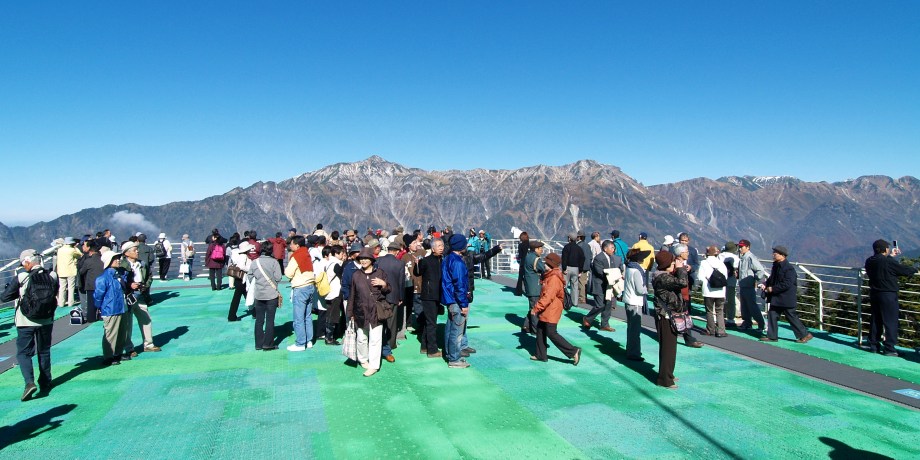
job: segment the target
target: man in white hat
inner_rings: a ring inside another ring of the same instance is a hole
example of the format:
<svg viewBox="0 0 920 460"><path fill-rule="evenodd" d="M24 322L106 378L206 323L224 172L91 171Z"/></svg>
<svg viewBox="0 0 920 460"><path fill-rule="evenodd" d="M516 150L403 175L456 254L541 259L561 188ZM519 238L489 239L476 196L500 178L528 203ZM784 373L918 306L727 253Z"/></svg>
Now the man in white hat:
<svg viewBox="0 0 920 460"><path fill-rule="evenodd" d="M17 331L17 360L26 385L20 401L27 401L40 388L35 385L32 357L38 355L39 373L38 383L43 394L50 391L52 383L50 353L55 304L55 297L58 281L56 273L45 270L41 263L41 258L34 249L26 249L20 255L19 260L24 270L8 284L0 297L1 302L15 301L15 324Z"/></svg>
<svg viewBox="0 0 920 460"><path fill-rule="evenodd" d="M125 291L125 295L133 294L136 303L132 305L127 305L133 315L127 315L122 321L127 321L127 335L124 342L125 360L137 356L132 339L132 316L136 319L143 335L144 351L157 352L161 351L160 347L155 346L153 342L152 325L152 320L148 310L145 293L149 291L152 279L149 269L138 257L138 244L134 242L125 242L121 248L122 258L121 267L128 271L128 286Z"/></svg>
<svg viewBox="0 0 920 460"><path fill-rule="evenodd" d="M167 238L165 233L160 233L154 246L154 251L158 260L159 270L159 278L161 281L165 281L171 262L172 245Z"/></svg>
<svg viewBox="0 0 920 460"><path fill-rule="evenodd" d="M57 298L57 304L60 306L71 306L75 305L74 298L74 291L77 272L77 261L82 255L81 251L75 247L76 243L73 237L65 237L63 244L56 252L57 262L57 274L59 281L59 288Z"/></svg>

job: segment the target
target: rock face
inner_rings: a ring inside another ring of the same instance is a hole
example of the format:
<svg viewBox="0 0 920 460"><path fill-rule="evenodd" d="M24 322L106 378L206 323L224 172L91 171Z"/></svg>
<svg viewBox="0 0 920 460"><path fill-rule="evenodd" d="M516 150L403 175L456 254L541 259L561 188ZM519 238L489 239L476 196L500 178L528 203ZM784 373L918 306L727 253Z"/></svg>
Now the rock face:
<svg viewBox="0 0 920 460"><path fill-rule="evenodd" d="M897 239L903 248L918 247L917 232L908 232L918 217L919 181L909 176L896 180L875 175L839 183L807 183L791 177L726 177L715 180L701 178L647 188L613 166L585 160L558 167L540 165L513 170L427 171L403 166L375 156L356 163L339 163L277 183L261 182L194 202L177 202L155 207L125 204L85 210L28 227L0 227L0 255L12 257L23 247L46 247L51 240L62 235L80 235L109 227L120 240L137 231L155 233L162 231L175 240L184 232L200 242L212 228L219 228L225 236L237 230L256 229L262 237L293 227L304 230L320 222L328 229L357 228L361 234L367 227L391 229L400 224L407 230L450 225L457 231L485 228L496 238L510 238L513 225L540 239L561 239L574 230L599 231L605 236L616 227L629 244L643 230L656 247L666 234L689 231L697 248L741 238L751 239L756 254L766 257L772 244L784 244L794 253L791 259L832 264L860 264L873 240L878 238Z"/></svg>

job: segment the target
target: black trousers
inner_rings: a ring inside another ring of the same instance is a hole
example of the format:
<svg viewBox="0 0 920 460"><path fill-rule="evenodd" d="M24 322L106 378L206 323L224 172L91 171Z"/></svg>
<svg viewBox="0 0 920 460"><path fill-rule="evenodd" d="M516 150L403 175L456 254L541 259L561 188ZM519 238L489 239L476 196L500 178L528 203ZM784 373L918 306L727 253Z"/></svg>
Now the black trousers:
<svg viewBox="0 0 920 460"><path fill-rule="evenodd" d="M535 305L536 305L540 297L528 297L528 309L526 314L524 323L522 327L527 333L536 333L538 322L537 316L530 313Z"/></svg>
<svg viewBox="0 0 920 460"><path fill-rule="evenodd" d="M491 277L490 264L489 259L485 261L481 262L480 269L480 276L485 278L489 278Z"/></svg>
<svg viewBox="0 0 920 460"><path fill-rule="evenodd" d="M669 320L659 315L656 315L656 329L658 334L659 346L659 372L657 380L658 385L667 387L674 384L674 372L676 361L677 335L673 332Z"/></svg>
<svg viewBox="0 0 920 460"><path fill-rule="evenodd" d="M166 279L166 276L169 270L171 263L171 258L159 258L159 276L161 281Z"/></svg>
<svg viewBox="0 0 920 460"><path fill-rule="evenodd" d="M258 349L270 349L274 347L274 325L275 315L278 304L278 298L268 300L256 300L254 304L255 316L255 328L254 332L255 338L255 347Z"/></svg>
<svg viewBox="0 0 920 460"><path fill-rule="evenodd" d="M87 323L89 323L97 321L98 310L95 304L94 294L94 290L87 290L84 294L85 299L83 305L84 318Z"/></svg>
<svg viewBox="0 0 920 460"><path fill-rule="evenodd" d="M335 340L336 329L340 321L342 302L341 295L335 299L331 300L323 300L326 310L324 311L320 311L318 318L318 325L322 325L324 328L325 343L329 343Z"/></svg>
<svg viewBox="0 0 920 460"><path fill-rule="evenodd" d="M557 332L557 324L539 321L536 331L536 351L535 355L538 360L543 361L547 361L547 338L568 358L574 358L577 348L573 346Z"/></svg>
<svg viewBox="0 0 920 460"><path fill-rule="evenodd" d="M883 347L882 351L887 352L896 352L895 347L897 343L899 329L898 318L899 306L897 292L883 292L870 290L870 304L871 314L870 331L868 342L873 351L878 351L881 344ZM884 341L882 341L883 333L884 331Z"/></svg>
<svg viewBox="0 0 920 460"><path fill-rule="evenodd" d="M245 285L242 280L237 280L234 286L234 291L232 299L230 305L228 315L228 320L235 321L238 317L238 310L241 299L245 298L247 291Z"/></svg>
<svg viewBox="0 0 920 460"><path fill-rule="evenodd" d="M52 382L50 353L51 345L53 324L39 326L29 326L17 327L17 337L16 341L17 353L17 359L25 384L35 384L34 371L32 357L38 355L39 372L38 385L45 387Z"/></svg>
<svg viewBox="0 0 920 460"><path fill-rule="evenodd" d="M781 314L785 314L786 318L794 332L796 339L800 339L804 337L808 334L808 330L801 321L798 316L795 308L788 309L784 308L777 308L771 307L768 313L768 320L769 328L767 336L771 339L776 340L778 337L778 321Z"/></svg>
<svg viewBox="0 0 920 460"><path fill-rule="evenodd" d="M209 268L209 279L211 284L212 290L218 290L222 288L223 276L223 268ZM239 282L243 282L240 279Z"/></svg>
<svg viewBox="0 0 920 460"><path fill-rule="evenodd" d="M421 316L418 321L419 329L419 338L422 346L426 349L428 353L435 353L438 351L437 334L438 302L431 300L420 300L423 311Z"/></svg>
<svg viewBox="0 0 920 460"><path fill-rule="evenodd" d="M397 348L397 344L398 322L400 306L390 304L393 306L394 312L391 317L383 321L384 328L383 329L383 343L388 344L391 351Z"/></svg>

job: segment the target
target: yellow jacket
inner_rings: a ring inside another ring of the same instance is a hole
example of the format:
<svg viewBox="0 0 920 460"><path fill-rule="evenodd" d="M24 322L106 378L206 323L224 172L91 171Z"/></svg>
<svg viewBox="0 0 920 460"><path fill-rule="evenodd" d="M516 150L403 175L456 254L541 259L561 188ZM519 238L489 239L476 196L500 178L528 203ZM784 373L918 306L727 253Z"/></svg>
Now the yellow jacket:
<svg viewBox="0 0 920 460"><path fill-rule="evenodd" d="M57 273L59 278L75 277L77 274L77 261L82 255L81 251L69 245L65 245L57 250Z"/></svg>

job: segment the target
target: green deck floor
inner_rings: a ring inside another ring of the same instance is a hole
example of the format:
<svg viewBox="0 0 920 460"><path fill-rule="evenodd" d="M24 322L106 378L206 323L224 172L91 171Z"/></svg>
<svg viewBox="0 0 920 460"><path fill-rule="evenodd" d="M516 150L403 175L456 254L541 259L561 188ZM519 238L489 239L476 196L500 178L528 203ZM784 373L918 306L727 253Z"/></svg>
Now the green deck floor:
<svg viewBox="0 0 920 460"><path fill-rule="evenodd" d="M646 363L625 362L625 324L615 323L616 333L585 332L564 317L559 332L585 352L578 368L561 359L539 364L528 359L534 339L516 334L520 327L510 322L525 310L526 300L512 296L495 283L479 281L469 327L470 345L478 349L468 369L448 369L445 362L420 355L414 335L395 351L396 361L371 378L361 376L362 369L346 365L338 347L319 345L303 353L288 353L283 347L292 342L289 304L280 310L276 322L282 349L271 352L254 351L251 318L233 324L225 321L231 290L177 289L156 294L162 301L151 308L160 353L145 353L121 366L99 369L102 327L98 322L52 350L57 387L50 395L21 404L22 379L17 367L0 375L0 458L351 458L862 458L869 452L897 458L919 457L920 413L712 349L678 348L679 391L656 388L657 343L648 335L641 336ZM185 286L179 280L157 286ZM918 366L913 362L899 360L899 366ZM561 356L551 345L550 355Z"/></svg>

